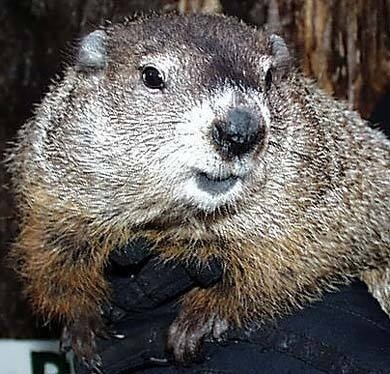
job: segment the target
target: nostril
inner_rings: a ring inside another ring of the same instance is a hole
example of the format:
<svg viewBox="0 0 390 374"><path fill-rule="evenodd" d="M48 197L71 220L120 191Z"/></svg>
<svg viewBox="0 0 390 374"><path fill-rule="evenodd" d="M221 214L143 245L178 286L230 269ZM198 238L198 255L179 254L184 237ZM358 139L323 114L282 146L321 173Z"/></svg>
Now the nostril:
<svg viewBox="0 0 390 374"><path fill-rule="evenodd" d="M223 128L226 127L226 123L225 123L221 121L215 121L212 130L212 137L214 142L217 146L222 147L223 145L223 137L224 139L223 132Z"/></svg>
<svg viewBox="0 0 390 374"><path fill-rule="evenodd" d="M235 109L230 111L226 121L218 121L214 123L212 134L213 140L219 152L225 156L238 156L246 153L252 150L259 141L260 127L260 121L258 117L247 111L240 109Z"/></svg>

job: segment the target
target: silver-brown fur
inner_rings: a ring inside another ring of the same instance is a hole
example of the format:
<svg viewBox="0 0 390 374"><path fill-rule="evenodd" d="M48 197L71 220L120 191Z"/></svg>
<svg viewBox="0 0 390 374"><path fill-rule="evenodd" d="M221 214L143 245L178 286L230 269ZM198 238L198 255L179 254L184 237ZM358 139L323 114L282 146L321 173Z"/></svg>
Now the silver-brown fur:
<svg viewBox="0 0 390 374"><path fill-rule="evenodd" d="M213 332L216 337L230 324L261 322L289 312L320 296L323 291L355 277L363 277L386 312L390 313L389 142L379 131L373 130L355 112L321 92L313 83L289 68L289 56L282 38L250 28L234 19L218 16L151 16L150 17L103 29L83 40L75 63L67 69L63 80L52 87L31 121L24 125L9 156L9 162L21 215L21 233L12 254L25 281L26 291L37 311L50 318L63 318L69 325L88 322L97 330L99 323L98 306L109 294L102 272L110 250L138 235L153 239L162 258L205 261L211 256L219 256L224 264L224 281L209 289L195 289L184 297L181 314L171 328L169 341L178 361L195 354L203 335ZM228 110L243 108L260 121L262 134L255 149L237 157L225 158L216 148L211 135L215 120L225 120ZM166 85L162 90L147 89L141 80L144 65L156 67L163 74ZM200 173L217 186L221 179L234 180L234 185L225 192L211 193L198 182ZM86 355L93 336L82 336L85 346L80 348L76 339L73 344L80 355Z"/></svg>

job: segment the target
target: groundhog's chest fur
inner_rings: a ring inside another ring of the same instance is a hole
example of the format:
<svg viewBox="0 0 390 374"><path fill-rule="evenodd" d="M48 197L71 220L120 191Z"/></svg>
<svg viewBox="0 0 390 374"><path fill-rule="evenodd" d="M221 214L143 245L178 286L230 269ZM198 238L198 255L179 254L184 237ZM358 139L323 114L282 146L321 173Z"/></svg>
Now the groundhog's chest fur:
<svg viewBox="0 0 390 374"><path fill-rule="evenodd" d="M110 292L102 274L110 250L138 236L151 238L162 257L203 262L217 256L224 265L223 281L206 290L194 290L186 296L180 316L169 333L171 342L183 340L195 348L193 329L223 325L221 321L240 324L261 322L292 310L321 295L323 291L357 276L363 277L386 311L390 310L388 293L390 249L389 220L389 141L379 132L371 129L359 116L317 89L314 84L290 69L290 56L282 38L258 31L227 17L194 15L190 16L155 16L95 31L82 40L74 65L67 68L63 80L53 86L31 120L20 130L17 142L9 157L21 219L21 232L13 253L26 284L26 291L37 310L50 318L64 318L69 325L95 326L98 319L97 307ZM195 350L173 347L177 360ZM85 349L79 349L78 355L90 356L89 342L85 342Z"/></svg>

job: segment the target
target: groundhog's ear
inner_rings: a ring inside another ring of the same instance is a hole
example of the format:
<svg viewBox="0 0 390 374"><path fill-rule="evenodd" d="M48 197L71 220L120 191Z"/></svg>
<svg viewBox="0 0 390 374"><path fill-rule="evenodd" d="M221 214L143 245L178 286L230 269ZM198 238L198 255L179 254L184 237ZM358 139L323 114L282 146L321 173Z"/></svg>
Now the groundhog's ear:
<svg viewBox="0 0 390 374"><path fill-rule="evenodd" d="M271 53L273 57L272 66L273 75L280 79L284 77L289 72L291 65L291 56L289 52L288 48L283 38L273 33L270 37L270 41Z"/></svg>
<svg viewBox="0 0 390 374"><path fill-rule="evenodd" d="M77 67L81 70L97 70L102 69L106 66L107 58L106 44L107 40L107 35L105 31L101 30L97 30L92 32L83 38L79 46L77 57Z"/></svg>

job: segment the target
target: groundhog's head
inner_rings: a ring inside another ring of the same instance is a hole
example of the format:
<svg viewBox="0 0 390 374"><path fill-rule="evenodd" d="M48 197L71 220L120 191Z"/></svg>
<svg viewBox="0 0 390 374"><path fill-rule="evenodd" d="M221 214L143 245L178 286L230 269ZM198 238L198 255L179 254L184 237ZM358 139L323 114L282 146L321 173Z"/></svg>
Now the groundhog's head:
<svg viewBox="0 0 390 374"><path fill-rule="evenodd" d="M39 166L40 184L46 184L49 193L91 216L139 225L162 216L177 218L184 214L190 215L201 211L214 214L224 208L243 204L253 185L262 184L265 177L264 156L267 150L272 119L268 96L277 80L283 79L289 60L287 49L282 39L274 35L266 35L234 19L218 16L195 15L185 16L151 16L150 17L92 32L81 41L74 65L68 69L64 80L47 95L30 127L34 130L31 150Z"/></svg>

